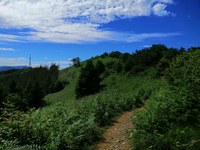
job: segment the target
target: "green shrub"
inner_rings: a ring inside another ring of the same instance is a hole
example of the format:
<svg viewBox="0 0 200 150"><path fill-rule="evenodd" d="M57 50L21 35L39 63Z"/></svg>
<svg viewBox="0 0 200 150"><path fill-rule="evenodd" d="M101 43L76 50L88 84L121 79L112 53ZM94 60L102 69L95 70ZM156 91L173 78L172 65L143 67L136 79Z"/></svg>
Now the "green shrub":
<svg viewBox="0 0 200 150"><path fill-rule="evenodd" d="M200 90L200 51L191 51L182 54L175 59L170 66L165 75L162 87L159 92L153 94L150 98L145 110L137 114L135 122L134 139L134 145L135 149L196 149L200 144L199 140L200 140L199 124L200 122L200 94L199 96Z"/></svg>
<svg viewBox="0 0 200 150"><path fill-rule="evenodd" d="M39 109L35 109L25 113L20 112L12 113L8 116L3 116L0 125L0 145L5 148L8 147L8 142L10 147L17 147L18 149L29 148L36 146L42 149L54 150L71 149L86 149L101 138L102 128L110 124L114 118L121 114L123 111L127 111L135 108L137 93L142 98L149 97L159 86L159 81L148 77L126 77L119 74L110 76L105 79L103 84L109 85L104 90L94 95L87 96L78 100L69 102L67 104L61 103L57 103L51 106L47 106Z"/></svg>

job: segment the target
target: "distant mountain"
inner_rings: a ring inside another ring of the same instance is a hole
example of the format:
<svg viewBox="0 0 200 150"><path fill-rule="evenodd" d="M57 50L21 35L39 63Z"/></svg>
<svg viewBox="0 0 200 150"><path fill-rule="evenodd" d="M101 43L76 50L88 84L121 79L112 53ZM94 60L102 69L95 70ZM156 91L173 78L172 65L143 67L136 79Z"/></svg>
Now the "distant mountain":
<svg viewBox="0 0 200 150"><path fill-rule="evenodd" d="M21 69L28 68L28 66L0 66L0 72L3 71L5 71L15 69Z"/></svg>

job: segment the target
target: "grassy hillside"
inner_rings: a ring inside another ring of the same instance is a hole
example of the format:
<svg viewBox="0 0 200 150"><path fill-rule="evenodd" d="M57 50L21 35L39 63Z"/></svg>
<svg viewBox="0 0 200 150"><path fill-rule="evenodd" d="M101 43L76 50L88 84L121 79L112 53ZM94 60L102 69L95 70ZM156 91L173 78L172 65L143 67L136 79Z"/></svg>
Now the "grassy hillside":
<svg viewBox="0 0 200 150"><path fill-rule="evenodd" d="M76 100L75 99L75 92L74 92L77 80L80 73L80 68L70 67L72 68L68 68L60 71L59 78L62 81L66 81L68 83L63 90L60 91L56 93L50 94L45 97L45 101L46 100L48 104L52 105L58 102L63 102L63 104L68 102Z"/></svg>
<svg viewBox="0 0 200 150"><path fill-rule="evenodd" d="M101 128L111 123L113 118L117 116L124 111L137 107L142 104L142 101L147 99L152 92L156 90L159 84L158 79L152 79L151 76L131 76L116 72L111 68L107 68L108 73L102 82L105 86L99 93L85 97L75 101L75 88L78 76L79 76L81 67L72 67L60 71L59 77L60 80L69 82L64 89L56 93L50 94L45 97L48 105L38 110L34 110L24 113L13 113L9 119L3 122L1 130L1 136L13 137L3 142L2 148L12 149L13 147L17 147L20 149L41 149L86 149L101 137ZM92 60L95 62L100 59L104 64L112 62L117 62L118 60L114 58L96 58ZM8 127L10 131L6 131ZM84 63L80 65L84 65Z"/></svg>
<svg viewBox="0 0 200 150"><path fill-rule="evenodd" d="M199 102L195 101L198 95L199 88L192 89L196 92L189 91L193 85L198 88L199 80L199 76L198 68L188 69L187 63L194 67L194 62L198 62L199 51L184 52L184 55L177 50L173 49L169 49L162 45L156 45L151 48L140 51L132 55L127 53L123 54L118 52L114 52L90 59L95 64L100 60L105 66L105 70L100 76L102 80L101 84L103 88L99 92L77 99L75 92L78 80L82 71L88 61L82 62L79 67L72 67L61 70L58 77L59 81L66 83L63 90L45 96L45 100L47 105L38 109L30 109L24 112L8 107L1 109L0 138L0 149L41 149L56 150L71 149L75 150L82 149L93 149L92 145L101 138L102 129L111 123L115 117L128 110L140 107L147 101L146 111L139 113L136 122L136 127L133 132L134 136L134 149L165 149L166 145L170 145L169 149L175 149L194 140L195 142L192 146L198 144L199 133L197 128L199 121L199 115L195 116L198 119L194 120L190 127L187 123L191 121L189 116L194 116L195 112L199 110ZM174 120L182 121L183 127ZM194 106L196 104L194 111L190 111ZM192 93L192 98L187 95ZM193 131L194 132L198 133L192 136ZM180 114L181 118L177 119ZM184 77L179 75L184 74ZM183 91L186 91L185 96ZM188 150L190 147L186 147Z"/></svg>
<svg viewBox="0 0 200 150"><path fill-rule="evenodd" d="M59 80L64 81L66 81L68 83L66 87L62 90L56 93L50 94L45 97L45 101L46 100L48 104L52 105L58 102L62 102L63 104L67 104L67 103L75 100L75 89L79 75L80 75L81 66L83 67L85 65L86 61L84 62L82 62L80 67L72 67L61 70L59 74ZM103 62L105 64L112 62L116 62L119 61L115 58L107 57L105 58L99 57L95 58L92 58L93 62L95 63L99 60ZM107 67L108 72L110 72L112 71L108 68Z"/></svg>

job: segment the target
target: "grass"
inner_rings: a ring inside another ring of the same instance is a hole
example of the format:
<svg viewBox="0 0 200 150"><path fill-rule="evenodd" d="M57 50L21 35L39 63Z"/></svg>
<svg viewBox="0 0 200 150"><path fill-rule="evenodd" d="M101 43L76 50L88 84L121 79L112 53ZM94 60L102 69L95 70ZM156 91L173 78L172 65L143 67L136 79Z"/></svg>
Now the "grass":
<svg viewBox="0 0 200 150"><path fill-rule="evenodd" d="M10 138L5 141L1 142L2 148L11 147L11 149L15 147L22 148L25 146L30 148L36 146L42 149L84 149L92 148L91 145L101 138L101 132L102 128L110 124L114 118L124 111L132 109L142 103L141 100L149 99L148 98L154 90L155 91L159 84L159 81L150 77L138 76L132 77L119 74L112 74L103 80L102 84L106 85L106 87L96 94L85 97L77 101L74 94L75 85L81 68L76 68L72 67L61 71L60 76L60 80L68 80L70 83L62 91L48 95L45 98L49 105L40 109L30 111L29 113L16 115L16 113L2 124L1 123L0 137L6 136Z"/></svg>
<svg viewBox="0 0 200 150"><path fill-rule="evenodd" d="M141 105L143 101L148 99L152 93L156 92L156 91L159 86L160 82L158 79L154 79L150 76L143 75L137 76L131 76L113 72L112 68L107 69L111 74L105 77L102 83L105 86L99 93L85 97L79 100L75 100L75 86L80 73L80 68L71 67L60 71L59 79L68 83L64 89L56 93L50 94L45 97L45 99L48 105L42 108L24 113L20 112L11 112L10 117L0 124L0 149L24 149L22 148L31 149L46 149L50 150L61 149L87 149L92 148L92 145L101 138L101 133L103 128L111 123L113 119L124 111L132 109ZM103 58L96 57L93 62L100 60L105 64L119 60L111 58ZM85 62L80 65L84 66Z"/></svg>
<svg viewBox="0 0 200 150"><path fill-rule="evenodd" d="M68 82L68 83L64 89L58 92L51 94L47 95L45 98L46 102L50 105L53 105L57 103L58 102L60 102L64 104L66 103L70 103L70 102L75 100L75 90L76 82L80 73L80 68L71 67L60 71L59 78L59 80Z"/></svg>
<svg viewBox="0 0 200 150"><path fill-rule="evenodd" d="M61 70L59 76L59 80L68 82L68 83L64 89L58 92L51 94L47 95L45 98L46 102L50 105L53 105L57 103L58 102L60 102L64 104L70 103L75 100L75 91L76 83L80 73L81 67L71 67L69 68L68 68ZM118 60L113 58L108 57L104 58L103 58L98 57L93 60L95 64L98 60L100 60L105 64L109 62L116 61ZM86 62L82 62L81 65L82 66L84 66ZM103 83L106 84L107 86L107 83Z"/></svg>

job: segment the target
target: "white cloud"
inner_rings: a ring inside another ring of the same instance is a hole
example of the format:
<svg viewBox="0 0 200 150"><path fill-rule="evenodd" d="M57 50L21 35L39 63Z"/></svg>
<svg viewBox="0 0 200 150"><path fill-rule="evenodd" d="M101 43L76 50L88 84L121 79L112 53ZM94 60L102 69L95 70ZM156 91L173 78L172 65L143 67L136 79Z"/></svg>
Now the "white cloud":
<svg viewBox="0 0 200 150"><path fill-rule="evenodd" d="M23 57L11 58L1 58L0 56L0 66L5 66L3 65L10 66L15 66L16 64L19 65L27 65L28 64L28 60L27 59Z"/></svg>
<svg viewBox="0 0 200 150"><path fill-rule="evenodd" d="M6 34L0 34L0 40L3 41L14 42L18 42L22 41L23 37L17 36L18 35Z"/></svg>
<svg viewBox="0 0 200 150"><path fill-rule="evenodd" d="M157 2L164 3L173 4L174 3L173 0L157 0Z"/></svg>
<svg viewBox="0 0 200 150"><path fill-rule="evenodd" d="M15 51L15 49L11 48L6 48L0 47L0 51Z"/></svg>
<svg viewBox="0 0 200 150"><path fill-rule="evenodd" d="M29 59L27 58L22 57L10 58L0 57L0 66L17 66L15 65L20 66L28 66L29 64ZM40 61L41 62L36 61L32 61L32 67L45 66L50 66L51 64L55 64L59 65L61 69L66 67L70 66L71 62L69 59L66 59L66 61L64 60L59 60L51 61L47 60L42 62Z"/></svg>
<svg viewBox="0 0 200 150"><path fill-rule="evenodd" d="M108 37L114 41L130 42L138 42L142 41L146 39L153 38L165 38L173 36L178 36L182 34L178 33L148 33L136 34L124 33L112 32L112 36Z"/></svg>
<svg viewBox="0 0 200 150"><path fill-rule="evenodd" d="M141 34L138 34L130 36L128 42L134 42L141 41L145 39L152 38L164 38L168 37L182 35L179 33L145 33Z"/></svg>
<svg viewBox="0 0 200 150"><path fill-rule="evenodd" d="M57 61L50 61L46 63L48 65L55 64L59 65L60 69L62 69L70 66L71 65L71 61L66 61L61 60Z"/></svg>
<svg viewBox="0 0 200 150"><path fill-rule="evenodd" d="M131 18L142 16L151 16L149 15L164 16L172 14L166 10L167 5L174 3L172 0L106 0L102 1L96 0L3 0L5 1L0 0L0 28L11 29L9 28L14 28L19 30L18 35L4 34L0 34L0 40L13 42L26 41L32 40L33 41L55 42L60 43L73 43L92 42L108 40L116 40L115 37L116 34L121 34L125 36L130 35L126 33L119 33L111 31L105 30L99 30L99 26L118 19ZM25 31L20 29L29 29Z"/></svg>
<svg viewBox="0 0 200 150"><path fill-rule="evenodd" d="M65 60L57 60L51 61L47 60L43 61L33 61L32 63L32 67L45 66L51 66L49 65L54 64L59 65L60 69L62 69L70 66L71 65L71 61L67 59Z"/></svg>
<svg viewBox="0 0 200 150"><path fill-rule="evenodd" d="M165 10L167 9L165 9L167 5L166 4L158 3L154 6L153 7L153 13L158 16L165 16L170 14L171 13Z"/></svg>
<svg viewBox="0 0 200 150"><path fill-rule="evenodd" d="M151 47L151 45L143 45L143 48L147 48Z"/></svg>

